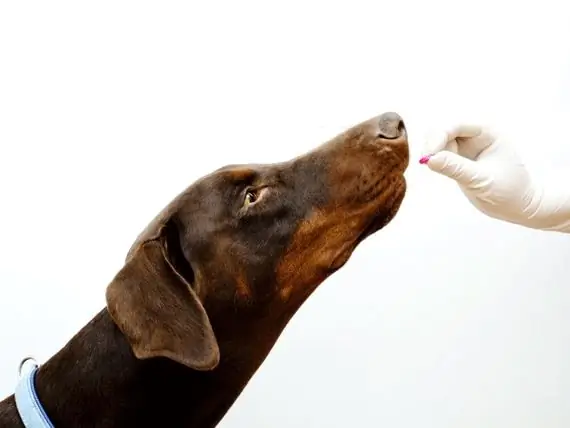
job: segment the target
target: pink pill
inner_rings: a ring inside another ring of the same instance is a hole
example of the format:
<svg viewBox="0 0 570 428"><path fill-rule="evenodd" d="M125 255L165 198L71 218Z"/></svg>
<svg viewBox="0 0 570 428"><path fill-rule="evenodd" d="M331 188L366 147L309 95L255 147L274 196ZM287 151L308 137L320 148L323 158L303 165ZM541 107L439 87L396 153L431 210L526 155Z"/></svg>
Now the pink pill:
<svg viewBox="0 0 570 428"><path fill-rule="evenodd" d="M419 161L420 164L427 164L431 156L432 155L427 155L422 157L421 157Z"/></svg>

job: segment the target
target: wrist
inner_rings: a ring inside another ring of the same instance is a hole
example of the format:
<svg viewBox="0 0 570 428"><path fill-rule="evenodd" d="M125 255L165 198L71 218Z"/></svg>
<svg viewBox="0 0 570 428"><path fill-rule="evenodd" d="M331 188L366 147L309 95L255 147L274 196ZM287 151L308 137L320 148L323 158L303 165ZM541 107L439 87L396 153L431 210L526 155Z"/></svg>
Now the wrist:
<svg viewBox="0 0 570 428"><path fill-rule="evenodd" d="M531 202L526 212L527 214L524 226L536 229L548 231L556 231L566 233L570 233L570 186L567 180L553 180L553 182L547 183L535 183L531 190Z"/></svg>

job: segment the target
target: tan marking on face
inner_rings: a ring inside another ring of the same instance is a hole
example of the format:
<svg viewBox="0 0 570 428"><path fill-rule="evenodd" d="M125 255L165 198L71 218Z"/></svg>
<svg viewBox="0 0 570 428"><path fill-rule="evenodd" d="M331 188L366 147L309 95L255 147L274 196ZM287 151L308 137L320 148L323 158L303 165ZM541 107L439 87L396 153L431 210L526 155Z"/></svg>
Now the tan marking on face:
<svg viewBox="0 0 570 428"><path fill-rule="evenodd" d="M242 269L238 268L238 273L235 278L236 278L236 296L241 299L248 300L251 296L251 290L249 286L245 275Z"/></svg>
<svg viewBox="0 0 570 428"><path fill-rule="evenodd" d="M228 236L219 236L216 242L216 258L218 266L226 273L234 279L235 293L237 298L241 300L249 300L252 296L252 292L250 287L244 270L240 264L240 260L228 257L228 254L235 253L234 245L236 244L232 238Z"/></svg>
<svg viewBox="0 0 570 428"><path fill-rule="evenodd" d="M249 179L254 175L254 171L248 168L236 168L228 171L227 172L228 176L232 179L232 181L238 182L245 181Z"/></svg>
<svg viewBox="0 0 570 428"><path fill-rule="evenodd" d="M386 210L386 214L400 207L395 202L401 194L394 185L389 185L375 201L356 208L333 207L323 210L314 212L308 219L301 223L294 235L290 245L277 269L277 281L280 297L284 300L288 300L298 294L301 299L308 296L331 272L331 268L340 266L349 258L355 247L355 243L360 235L381 210Z"/></svg>
<svg viewBox="0 0 570 428"><path fill-rule="evenodd" d="M317 285L325 279L328 269L338 256L352 244L358 235L358 231L362 225L362 213L352 213L348 215L340 210L332 210L327 212L323 211L317 211L307 220L301 224L294 236L291 244L277 270L277 282L280 288L280 296L287 301L298 288L310 288Z"/></svg>

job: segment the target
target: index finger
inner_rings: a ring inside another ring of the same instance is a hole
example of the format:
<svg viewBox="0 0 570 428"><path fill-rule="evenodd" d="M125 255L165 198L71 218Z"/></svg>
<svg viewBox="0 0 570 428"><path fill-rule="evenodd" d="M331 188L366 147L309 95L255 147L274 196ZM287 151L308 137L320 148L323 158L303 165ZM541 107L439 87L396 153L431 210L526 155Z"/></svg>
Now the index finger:
<svg viewBox="0 0 570 428"><path fill-rule="evenodd" d="M431 155L443 150L452 142L458 138L471 138L479 136L483 131L482 126L475 125L461 124L450 128L446 131L438 132L428 137L423 150L423 155Z"/></svg>

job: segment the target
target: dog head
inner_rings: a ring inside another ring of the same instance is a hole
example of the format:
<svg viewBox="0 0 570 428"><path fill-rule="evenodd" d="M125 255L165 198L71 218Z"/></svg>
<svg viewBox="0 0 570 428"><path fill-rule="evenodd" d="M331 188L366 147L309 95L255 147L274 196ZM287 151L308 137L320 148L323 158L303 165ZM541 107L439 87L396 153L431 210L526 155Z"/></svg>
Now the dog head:
<svg viewBox="0 0 570 428"><path fill-rule="evenodd" d="M222 168L198 180L179 195L153 220L132 246L125 265L108 287L106 295L109 313L128 340L136 356L141 359L159 356L166 357L197 370L213 370L226 352L235 352L237 344L246 341L259 349L259 361L267 353L290 318L319 284L344 264L360 242L386 225L395 215L405 194L406 184L403 175L409 161L407 135L403 120L396 113L386 113L351 128L312 151L283 163L259 165L233 165Z"/></svg>

